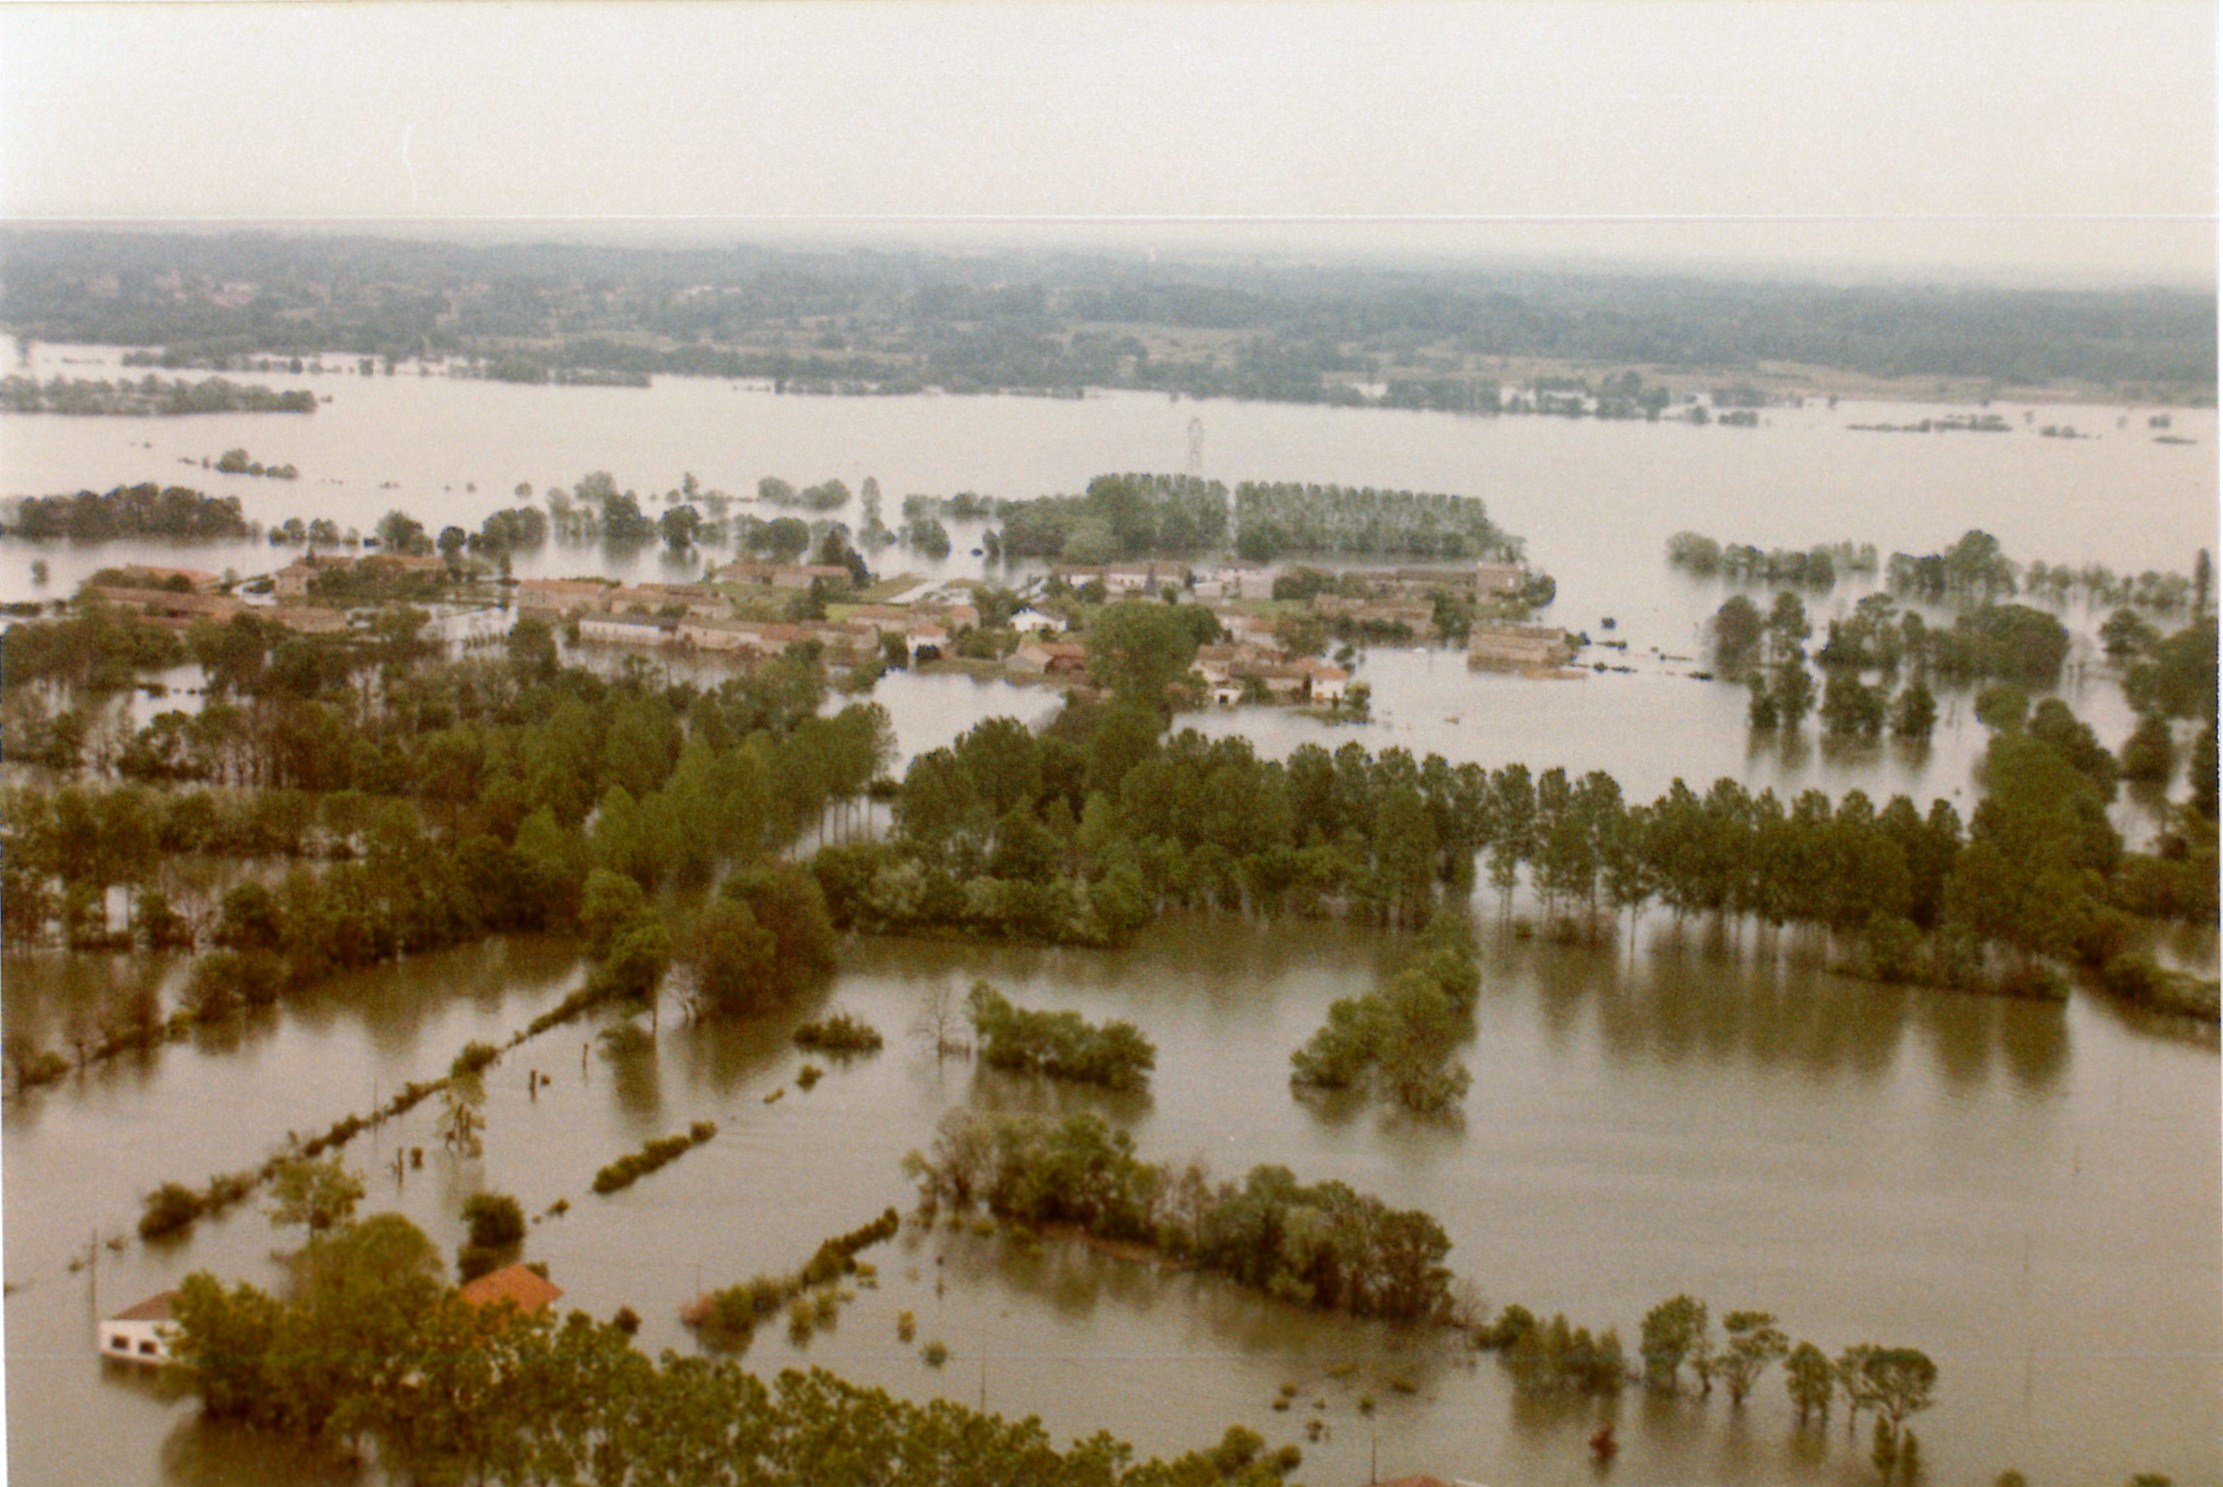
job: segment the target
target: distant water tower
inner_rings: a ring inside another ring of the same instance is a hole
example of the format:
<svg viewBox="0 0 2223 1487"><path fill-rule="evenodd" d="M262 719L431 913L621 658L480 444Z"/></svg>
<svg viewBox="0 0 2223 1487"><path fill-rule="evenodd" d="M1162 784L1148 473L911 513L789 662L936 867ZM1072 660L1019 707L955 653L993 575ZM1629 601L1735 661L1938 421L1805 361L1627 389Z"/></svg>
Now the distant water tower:
<svg viewBox="0 0 2223 1487"><path fill-rule="evenodd" d="M1203 471L1203 451L1204 427L1200 417L1192 416L1187 429L1187 472L1190 476L1201 478Z"/></svg>

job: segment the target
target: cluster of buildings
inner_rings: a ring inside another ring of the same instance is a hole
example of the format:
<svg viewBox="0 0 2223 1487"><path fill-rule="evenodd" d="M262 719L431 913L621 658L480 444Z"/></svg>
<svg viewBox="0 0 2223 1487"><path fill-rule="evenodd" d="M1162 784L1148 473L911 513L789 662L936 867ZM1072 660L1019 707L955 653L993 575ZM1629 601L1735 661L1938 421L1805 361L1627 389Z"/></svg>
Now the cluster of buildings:
<svg viewBox="0 0 2223 1487"><path fill-rule="evenodd" d="M1231 706L1262 690L1270 702L1335 706L1343 701L1351 676L1346 669L1312 656L1289 657L1280 648L1247 642L1199 647L1195 668L1217 706Z"/></svg>
<svg viewBox="0 0 2223 1487"><path fill-rule="evenodd" d="M200 570L133 564L115 570L116 581L83 585L78 596L81 601L108 605L163 627L181 631L202 620L222 624L245 612L305 634L330 633L348 629L346 617L337 611L304 607L253 605L219 591L222 582L218 575Z"/></svg>
<svg viewBox="0 0 2223 1487"><path fill-rule="evenodd" d="M979 625L979 609L970 603L951 601L898 606L868 605L845 609L843 618L819 620L761 620L736 617L730 589L709 583L624 585L588 579L534 579L515 585L518 610L576 622L581 642L651 648L667 647L748 657L774 656L806 640L820 644L828 660L837 665L860 665L883 653L886 636L898 636L911 659L946 649L961 630ZM720 584L806 592L814 579L850 576L845 568L745 563L728 566L712 575Z"/></svg>

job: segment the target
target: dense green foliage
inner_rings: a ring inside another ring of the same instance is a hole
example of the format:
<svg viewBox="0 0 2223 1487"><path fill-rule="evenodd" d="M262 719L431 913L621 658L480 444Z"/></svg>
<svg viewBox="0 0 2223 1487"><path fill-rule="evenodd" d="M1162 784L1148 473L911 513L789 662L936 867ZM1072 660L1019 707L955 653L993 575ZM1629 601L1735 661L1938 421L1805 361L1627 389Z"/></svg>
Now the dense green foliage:
<svg viewBox="0 0 2223 1487"><path fill-rule="evenodd" d="M1292 1058L1292 1085L1340 1090L1364 1086L1416 1113L1438 1113L1456 1104L1464 1095L1471 1076L1451 1055L1455 1044L1470 1033L1480 979L1472 930L1462 921L1440 913L1425 932L1419 952L1382 989L1333 1002L1323 1027Z"/></svg>
<svg viewBox="0 0 2223 1487"><path fill-rule="evenodd" d="M77 769L86 744L87 724L81 710L69 709L49 720L41 709L45 689L96 699L131 686L139 672L176 666L186 660L186 649L173 632L104 604L81 605L67 618L37 623L17 623L0 632L0 687L20 708L11 721L8 753L13 760L35 759L61 769Z"/></svg>
<svg viewBox="0 0 2223 1487"><path fill-rule="evenodd" d="M1069 1225L1097 1239L1143 1245L1302 1306L1406 1320L1437 1319L1449 1311L1449 1273L1442 1263L1450 1243L1432 1217L1416 1211L1395 1210L1338 1182L1302 1185L1283 1167L1258 1166L1240 1183L1213 1184L1198 1164L1176 1172L1136 1158L1131 1138L1085 1112L1054 1121L1032 1116L1006 1117L958 1108L943 1117L932 1150L905 1158L925 1203L966 1210L981 1203L998 1216L1029 1226Z"/></svg>
<svg viewBox="0 0 2223 1487"><path fill-rule="evenodd" d="M1223 484L1180 475L1108 474L1091 479L1084 495L1045 496L1029 500L997 503L1002 551L1010 557L1060 558L1073 563L1098 564L1121 558L1178 555L1223 548L1227 543L1228 491Z"/></svg>
<svg viewBox="0 0 2223 1487"><path fill-rule="evenodd" d="M1611 908L1634 915L1656 900L1675 915L1749 916L1774 926L1804 922L1863 937L1848 968L1880 979L2041 991L2055 983L2040 961L2076 961L2096 968L2129 946L2131 913L2213 920L2216 896L2198 881L2215 848L2211 817L2194 816L2167 852L2129 855L2105 815L2116 767L2087 729L2056 703L1993 739L1983 777L1989 793L1967 826L1951 806L1805 791L1789 802L1724 778L1701 796L1679 781L1651 804L1626 803L1611 777L1414 759L1401 750L1296 748L1285 761L1260 760L1245 739L1159 734L1156 715L1133 705L1079 706L1040 736L1000 718L915 759L895 800L897 829L889 840L822 849L811 862L836 924L876 931L925 929L1080 944L1118 943L1166 908L1213 908L1263 916L1343 914L1384 923L1424 923L1443 894L1465 895L1481 863L1505 903L1525 880L1550 924L1595 928ZM1331 1041L1366 1047L1368 1021L1352 1012Z"/></svg>
<svg viewBox="0 0 2223 1487"><path fill-rule="evenodd" d="M986 981L976 981L968 996L967 1010L982 1061L995 1069L1032 1073L1124 1091L1145 1088L1155 1064L1155 1046L1130 1023L1117 1020L1093 1027L1075 1012L1034 1010L1014 1006Z"/></svg>
<svg viewBox="0 0 2223 1487"><path fill-rule="evenodd" d="M1480 498L1437 493L1284 482L1244 482L1235 489L1236 515L1244 557L1261 563L1283 554L1426 558L1446 560L1517 559L1521 543L1491 522Z"/></svg>
<svg viewBox="0 0 2223 1487"><path fill-rule="evenodd" d="M1101 1434L1059 1451L1034 1419L1013 1423L945 1401L916 1405L818 1373L785 1372L769 1386L730 1362L636 1352L622 1326L464 1303L441 1281L437 1252L407 1221L388 1213L323 1238L306 1257L295 1293L283 1298L197 1273L185 1279L177 1309L182 1377L210 1418L341 1446L375 1444L385 1470L406 1480L544 1487L769 1487L803 1481L830 1487L866 1487L899 1479L970 1485L1022 1482L1059 1487L1271 1487L1297 1464L1294 1450L1266 1453L1258 1436L1235 1430L1213 1451L1135 1465L1128 1447Z"/></svg>
<svg viewBox="0 0 2223 1487"><path fill-rule="evenodd" d="M7 536L30 539L67 538L82 541L149 536L210 540L251 536L252 529L243 517L239 499L234 496L215 497L181 486L159 487L151 482L97 493L86 489L67 496L23 497L18 504L13 524L4 529Z"/></svg>
<svg viewBox="0 0 2223 1487"><path fill-rule="evenodd" d="M457 1254L458 1281L468 1281L501 1267L514 1257L526 1234L526 1218L516 1198L503 1194L484 1192L471 1195L462 1205L461 1216L467 1226L467 1237Z"/></svg>

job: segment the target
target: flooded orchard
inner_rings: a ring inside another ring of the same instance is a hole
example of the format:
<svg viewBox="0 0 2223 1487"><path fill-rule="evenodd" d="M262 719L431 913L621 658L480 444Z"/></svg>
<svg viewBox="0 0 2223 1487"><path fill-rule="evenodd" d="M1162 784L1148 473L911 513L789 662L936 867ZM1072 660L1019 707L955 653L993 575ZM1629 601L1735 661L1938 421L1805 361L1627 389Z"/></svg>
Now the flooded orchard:
<svg viewBox="0 0 2223 1487"><path fill-rule="evenodd" d="M1595 947L1519 937L1482 896L1483 987L1461 1120L1440 1126L1290 1093L1288 1060L1337 999L1374 987L1407 949L1398 936L1359 928L1170 917L1122 952L1051 951L893 939L845 940L836 982L808 1004L744 1023L689 1024L667 997L652 1043L604 1043L590 1021L523 1043L491 1071L484 1157L441 1152L429 1104L348 1148L371 1193L452 1250L468 1194L510 1192L537 1216L525 1245L575 1305L603 1318L631 1306L647 1348L696 1348L677 1313L698 1292L798 1265L820 1241L913 1199L899 1164L950 1107L1098 1111L1155 1162L1203 1158L1222 1179L1270 1162L1435 1215L1454 1243L1449 1263L1488 1299L1633 1337L1646 1308L1675 1293L1775 1312L1794 1341L1917 1345L1940 1363L1939 1401L1918 1423L1932 1481L2116 1481L2138 1470L2223 1482L2223 1103L2214 1030L2129 1013L2081 991L2062 1005L1876 987L1832 976L1818 936L1676 925L1662 915ZM1253 708L1201 720L1278 755L1305 740L1612 772L1640 800L1674 778L1971 800L1983 733L1962 704L1927 751L1753 748L1740 691L1691 679L1702 622L1731 590L1668 570L1665 537L1684 527L1766 547L1851 539L1920 553L1980 525L2017 558L2180 569L2213 535L2215 415L2176 413L2184 449L2080 408L2101 439L1852 433L1876 408L1773 409L1755 430L1170 402L1160 397L804 399L712 381L558 390L403 376L307 378L334 399L311 418L6 419L0 472L15 495L158 479L240 496L252 520L330 515L366 529L387 507L474 525L515 487L604 469L648 494L681 480L752 491L758 476L878 478L887 494L1075 490L1102 470L1172 468L1201 415L1211 476L1357 482L1477 494L1560 585L1551 622L1629 639L1632 673L1545 684L1470 673L1456 652L1377 648L1362 659L1376 721L1359 729ZM1612 1417L1627 1481L1871 1482L1866 1441L1799 1431L1777 1375L1744 1406L1627 1392L1613 1405L1522 1398L1497 1360L1436 1333L1317 1316L1207 1278L999 1232L907 1226L836 1326L799 1346L767 1326L745 1355L753 1368L820 1363L862 1383L1040 1416L1060 1439L1105 1428L1154 1453L1208 1444L1235 1422L1305 1448L1304 1480L1326 1484L1410 1472L1523 1483L1594 1482L1585 1440ZM21 1481L177 1483L309 1479L329 1466L200 1422L194 1408L94 1356L94 1320L198 1270L274 1285L281 1238L250 1202L174 1241L110 1248L155 1184L232 1170L446 1068L467 1041L501 1042L579 984L571 946L514 938L336 979L229 1033L103 1064L10 1104L5 1121L9 1453ZM1148 1096L1085 1093L937 1058L909 1032L927 998L982 977L1024 1004L1133 1020L1160 1050ZM6 961L6 1022L47 1036L144 985L174 998L182 964L35 953ZM1046 717L1056 694L928 672L879 683L907 757L988 716ZM53 597L99 566L138 558L267 572L279 550L8 544L0 549L0 598ZM799 1088L793 1025L837 1008L879 1027L889 1046ZM2131 719L2077 612L2070 702L2113 746ZM717 1136L617 1195L589 1193L597 1167L706 1118ZM550 544L519 572L664 574L667 559ZM216 475L196 462L236 444L302 468L293 485ZM890 550L884 569L979 577L970 525L942 563ZM40 372L89 375L74 349L37 348ZM2213 936L2189 936L2176 957L2213 967ZM1819 621L1850 606L1849 587L1809 603Z"/></svg>

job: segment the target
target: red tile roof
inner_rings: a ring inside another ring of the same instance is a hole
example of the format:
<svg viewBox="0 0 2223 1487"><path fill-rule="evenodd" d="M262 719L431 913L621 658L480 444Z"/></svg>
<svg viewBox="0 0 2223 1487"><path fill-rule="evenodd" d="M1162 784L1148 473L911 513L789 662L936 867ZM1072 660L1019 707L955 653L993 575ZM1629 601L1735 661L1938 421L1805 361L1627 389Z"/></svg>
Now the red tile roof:
<svg viewBox="0 0 2223 1487"><path fill-rule="evenodd" d="M118 1313L106 1320L112 1321L168 1321L173 1319L172 1305L180 1293L174 1290L160 1293Z"/></svg>
<svg viewBox="0 0 2223 1487"><path fill-rule="evenodd" d="M460 1298L471 1305L485 1306L507 1300L523 1311L529 1313L545 1309L564 1294L560 1288L522 1263L516 1263L482 1276L463 1285L459 1292Z"/></svg>

